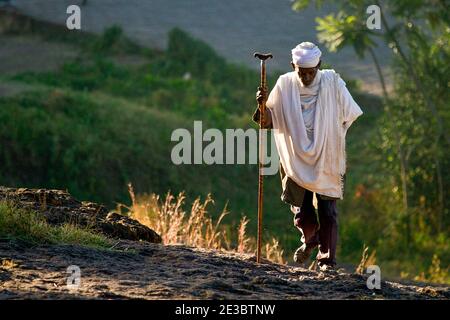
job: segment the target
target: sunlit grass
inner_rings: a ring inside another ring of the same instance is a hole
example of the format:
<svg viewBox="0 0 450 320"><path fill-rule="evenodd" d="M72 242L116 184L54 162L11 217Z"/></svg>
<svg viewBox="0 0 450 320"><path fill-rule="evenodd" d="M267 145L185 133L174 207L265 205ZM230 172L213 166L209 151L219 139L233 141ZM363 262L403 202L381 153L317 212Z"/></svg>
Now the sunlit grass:
<svg viewBox="0 0 450 320"><path fill-rule="evenodd" d="M208 213L207 206L215 202L209 194L203 202L199 197L194 200L189 211L185 211L184 207L185 199L184 193L182 192L175 196L168 192L163 200L157 195L153 194L136 196L131 185L129 185L129 191L132 202L131 206L119 205L117 211L123 214L123 209L127 210L129 215L143 224L151 228L161 235L164 244L183 244L196 247L219 250L233 251L238 253L251 254L256 254L256 241L253 237L247 236L246 227L249 220L245 217L242 218L237 229L237 243L233 244L231 240L231 236L222 225L222 221L229 213L225 207L215 222ZM270 242L265 243L262 248L262 253L265 258L273 262L284 264L283 252L277 239L272 238Z"/></svg>
<svg viewBox="0 0 450 320"><path fill-rule="evenodd" d="M111 240L89 228L85 228L78 226L69 224L65 224L58 226L54 226L47 223L44 218L34 211L29 209L21 208L12 202L8 201L0 201L0 238L7 239L24 241L34 245L43 244L73 244L97 248L111 248Z"/></svg>

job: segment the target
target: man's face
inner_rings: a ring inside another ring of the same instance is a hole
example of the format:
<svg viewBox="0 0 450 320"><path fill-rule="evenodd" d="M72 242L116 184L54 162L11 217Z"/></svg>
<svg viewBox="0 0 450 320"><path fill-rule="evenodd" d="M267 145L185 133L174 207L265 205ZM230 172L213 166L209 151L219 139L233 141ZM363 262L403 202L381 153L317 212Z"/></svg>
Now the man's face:
<svg viewBox="0 0 450 320"><path fill-rule="evenodd" d="M302 82L305 86L309 86L313 81L319 69L321 62L319 62L319 63L316 67L310 68L302 68L295 64L291 63L292 66L297 73Z"/></svg>

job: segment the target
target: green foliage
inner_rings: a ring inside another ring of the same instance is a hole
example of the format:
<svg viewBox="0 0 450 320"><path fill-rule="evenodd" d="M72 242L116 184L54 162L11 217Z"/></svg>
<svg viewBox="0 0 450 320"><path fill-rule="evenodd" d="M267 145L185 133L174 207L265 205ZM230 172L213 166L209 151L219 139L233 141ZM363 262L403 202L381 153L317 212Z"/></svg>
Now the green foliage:
<svg viewBox="0 0 450 320"><path fill-rule="evenodd" d="M113 25L105 29L103 33L98 36L94 36L93 40L85 45L88 54L96 56L104 57L105 55L118 54L144 54L148 56L153 56L157 54L156 52L150 49L146 49L141 47L137 44L124 36L123 31L121 27L117 25Z"/></svg>
<svg viewBox="0 0 450 320"><path fill-rule="evenodd" d="M0 149L0 159L3 164L2 179L5 183L50 186L62 188L69 186L74 194L95 200L112 201L123 199L126 192L126 183L131 180L144 181L152 180L153 184L166 189L171 188L167 182L168 172L161 171L166 159L170 158L170 138L171 130L177 127L183 127L185 122L180 121L176 116L138 106L126 106L122 103L99 95L94 97L81 93L72 93L59 90L52 90L27 94L20 97L0 100L0 118L3 124L0 135L0 140L6 148ZM141 172L142 167L152 169L143 177Z"/></svg>
<svg viewBox="0 0 450 320"><path fill-rule="evenodd" d="M292 5L292 9L296 11L300 11L305 9L309 6L310 2L309 0L295 0Z"/></svg>
<svg viewBox="0 0 450 320"><path fill-rule="evenodd" d="M170 31L169 35L168 56L169 60L172 64L173 71L186 72L186 70L192 73L193 77L200 77L208 74L212 76L210 79L217 81L226 65L225 59L218 55L216 53L212 48L202 41L194 39L183 31L177 28Z"/></svg>
<svg viewBox="0 0 450 320"><path fill-rule="evenodd" d="M325 44L327 48L330 52L335 52L347 46L352 46L359 57L363 58L365 53L368 49L376 46L376 44L370 36L371 32L367 30L366 24L364 19L358 19L358 17L354 15L348 15L341 11L337 15L331 14L323 18L316 17L318 36L319 41Z"/></svg>
<svg viewBox="0 0 450 320"><path fill-rule="evenodd" d="M95 51L102 52L106 52L112 49L115 44L116 46L122 37L123 33L122 29L118 26L112 26L104 31L103 35L95 42L94 43L93 48Z"/></svg>
<svg viewBox="0 0 450 320"><path fill-rule="evenodd" d="M37 213L29 209L20 208L12 202L4 201L0 201L0 238L7 239L24 241L33 244L75 244L85 246L105 249L111 247L111 241L104 236L88 228L82 228L78 226L67 224L59 226L54 226L50 225Z"/></svg>
<svg viewBox="0 0 450 320"><path fill-rule="evenodd" d="M309 6L311 1L309 0L294 0L291 6L294 11L300 11L305 9ZM316 8L321 8L321 7L323 4L324 0L317 0L313 2L315 2Z"/></svg>

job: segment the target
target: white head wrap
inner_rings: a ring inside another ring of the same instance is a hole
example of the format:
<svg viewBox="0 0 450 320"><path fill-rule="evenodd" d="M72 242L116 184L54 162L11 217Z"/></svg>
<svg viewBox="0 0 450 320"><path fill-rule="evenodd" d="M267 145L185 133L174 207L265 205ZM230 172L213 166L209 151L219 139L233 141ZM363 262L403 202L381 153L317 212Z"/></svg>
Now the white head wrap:
<svg viewBox="0 0 450 320"><path fill-rule="evenodd" d="M316 67L320 60L321 54L321 50L314 44L310 42L302 42L295 47L292 51L292 59L293 63L303 68L311 68Z"/></svg>

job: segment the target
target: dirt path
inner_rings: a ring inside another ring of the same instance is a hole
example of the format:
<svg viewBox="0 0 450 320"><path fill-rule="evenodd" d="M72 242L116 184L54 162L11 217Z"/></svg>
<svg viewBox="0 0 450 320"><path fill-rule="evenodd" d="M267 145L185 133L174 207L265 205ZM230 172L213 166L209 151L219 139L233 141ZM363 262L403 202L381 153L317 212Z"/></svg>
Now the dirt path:
<svg viewBox="0 0 450 320"><path fill-rule="evenodd" d="M179 27L210 44L222 55L231 61L244 64L257 69L259 65L252 56L253 52L259 50L265 51L270 50L276 58L270 62L269 70L289 71L290 51L300 41L317 41L315 17L334 12L333 8L327 7L319 11L312 7L301 13L296 13L291 10L291 0L257 0L232 0L228 1L216 0L153 0L149 1L137 0L89 0L86 6L82 7L82 29L99 33L112 24L119 24L128 36L146 46L164 49L167 45L167 32L174 27ZM324 61L328 63L350 78L362 80L363 89L372 93L380 93L380 88L375 69L370 59L359 60L350 48L336 54L330 54L324 51ZM77 2L72 0L13 0L14 4L20 11L43 20L64 24L67 18L66 7ZM381 45L375 49L385 71L389 71L390 51L386 46Z"/></svg>
<svg viewBox="0 0 450 320"><path fill-rule="evenodd" d="M116 246L122 252L102 251L75 246L44 246L30 248L18 243L0 242L0 299L70 299L75 298L90 299L268 299L450 299L450 287L412 286L389 282L382 282L381 289L374 292L366 287L366 277L354 274L313 272L302 268L279 265L270 263L258 265L248 256L181 246L173 246L121 240ZM81 286L76 290L70 290L66 287L67 277L66 270L69 265L78 265L81 270Z"/></svg>

